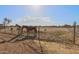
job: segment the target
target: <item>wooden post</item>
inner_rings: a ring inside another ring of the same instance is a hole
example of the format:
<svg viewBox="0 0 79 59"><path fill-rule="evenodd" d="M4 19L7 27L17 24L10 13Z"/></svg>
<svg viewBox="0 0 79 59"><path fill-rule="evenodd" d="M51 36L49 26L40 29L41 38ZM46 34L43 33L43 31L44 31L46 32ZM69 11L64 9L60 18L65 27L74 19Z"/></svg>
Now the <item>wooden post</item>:
<svg viewBox="0 0 79 59"><path fill-rule="evenodd" d="M40 40L40 26L38 26L38 39L41 51L42 55L43 54L43 50Z"/></svg>
<svg viewBox="0 0 79 59"><path fill-rule="evenodd" d="M73 25L74 31L73 42L73 44L75 44L76 36L76 22L74 22L74 27Z"/></svg>

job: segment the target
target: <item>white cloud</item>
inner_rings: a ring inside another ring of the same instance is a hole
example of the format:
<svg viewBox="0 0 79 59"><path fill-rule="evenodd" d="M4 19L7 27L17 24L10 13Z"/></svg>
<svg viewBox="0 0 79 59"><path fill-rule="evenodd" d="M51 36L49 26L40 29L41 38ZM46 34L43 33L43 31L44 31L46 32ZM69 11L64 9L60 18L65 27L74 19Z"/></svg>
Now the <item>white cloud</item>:
<svg viewBox="0 0 79 59"><path fill-rule="evenodd" d="M29 25L36 26L34 25L38 26L40 25L43 26L47 26L52 25L52 22L50 17L43 17L39 16L41 17L29 16L25 16L27 17L24 17L20 19L17 21L19 25Z"/></svg>

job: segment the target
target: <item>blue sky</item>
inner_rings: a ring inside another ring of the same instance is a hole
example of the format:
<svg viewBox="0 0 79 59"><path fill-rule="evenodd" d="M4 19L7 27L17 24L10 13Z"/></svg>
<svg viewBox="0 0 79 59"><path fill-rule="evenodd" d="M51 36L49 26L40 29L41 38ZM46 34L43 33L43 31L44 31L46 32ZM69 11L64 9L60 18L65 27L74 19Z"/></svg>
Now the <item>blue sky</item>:
<svg viewBox="0 0 79 59"><path fill-rule="evenodd" d="M26 25L30 24L28 25L54 25L69 24L73 24L74 21L76 21L78 25L79 23L79 6L77 5L69 5L71 6L67 5L43 5L39 6L27 5L26 6L20 5L15 6L17 5L0 5L0 23L2 23L4 18L7 17L12 20L13 25L14 24L18 23L19 24Z"/></svg>

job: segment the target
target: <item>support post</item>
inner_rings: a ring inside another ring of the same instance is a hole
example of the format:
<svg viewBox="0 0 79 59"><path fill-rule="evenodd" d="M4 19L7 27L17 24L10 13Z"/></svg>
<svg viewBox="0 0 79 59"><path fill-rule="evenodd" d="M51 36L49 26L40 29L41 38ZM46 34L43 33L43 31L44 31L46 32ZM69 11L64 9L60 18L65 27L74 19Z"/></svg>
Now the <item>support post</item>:
<svg viewBox="0 0 79 59"><path fill-rule="evenodd" d="M75 44L76 36L76 20L74 23L73 29L74 27L74 33L73 40L73 44Z"/></svg>
<svg viewBox="0 0 79 59"><path fill-rule="evenodd" d="M43 50L40 40L40 26L38 26L38 39L40 47L41 52L43 55Z"/></svg>

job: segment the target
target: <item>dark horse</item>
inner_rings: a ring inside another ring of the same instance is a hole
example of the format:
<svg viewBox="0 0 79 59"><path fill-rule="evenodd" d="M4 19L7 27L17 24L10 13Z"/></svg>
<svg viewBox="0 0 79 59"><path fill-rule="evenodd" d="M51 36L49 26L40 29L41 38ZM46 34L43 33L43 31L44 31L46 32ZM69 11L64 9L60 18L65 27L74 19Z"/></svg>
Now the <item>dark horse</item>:
<svg viewBox="0 0 79 59"><path fill-rule="evenodd" d="M37 33L37 27L35 26L22 26L21 29L21 33L23 33L23 31L24 27L27 31L28 34L30 31L35 31L33 32Z"/></svg>

